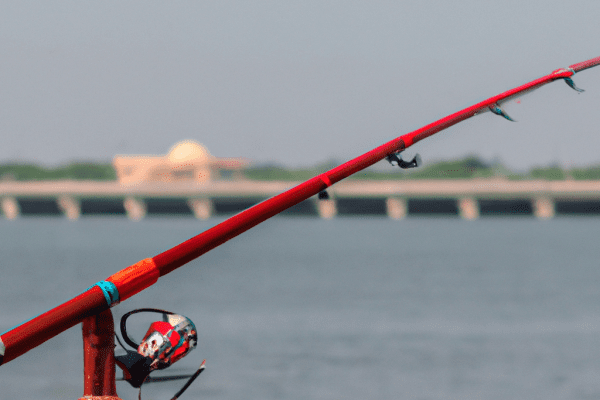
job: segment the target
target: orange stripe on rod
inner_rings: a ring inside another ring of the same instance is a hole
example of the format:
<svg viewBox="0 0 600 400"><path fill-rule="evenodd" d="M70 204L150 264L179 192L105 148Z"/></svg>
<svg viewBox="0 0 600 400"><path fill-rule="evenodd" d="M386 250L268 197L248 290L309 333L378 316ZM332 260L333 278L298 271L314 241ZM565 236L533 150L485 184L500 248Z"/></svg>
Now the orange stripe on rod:
<svg viewBox="0 0 600 400"><path fill-rule="evenodd" d="M116 285L119 295L120 302L136 294L157 282L160 275L160 273L153 259L151 258L147 258L116 273L107 278L106 280L115 284Z"/></svg>

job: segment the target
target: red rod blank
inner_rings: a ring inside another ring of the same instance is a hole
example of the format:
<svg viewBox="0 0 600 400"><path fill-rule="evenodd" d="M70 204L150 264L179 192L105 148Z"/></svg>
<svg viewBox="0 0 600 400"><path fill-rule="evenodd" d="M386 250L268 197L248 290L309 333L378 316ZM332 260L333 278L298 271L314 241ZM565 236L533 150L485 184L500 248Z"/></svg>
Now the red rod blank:
<svg viewBox="0 0 600 400"><path fill-rule="evenodd" d="M600 64L600 56L553 72L545 76L466 108L410 133L401 136L331 170L254 206L234 216L206 231L150 259L143 260L109 277L107 281L115 285L119 293L121 301L154 284L159 278L286 209L317 194L331 185L383 159L388 155L404 149L423 139L499 104L520 94L534 90L555 80L570 78L574 73ZM10 361L81 321L86 317L97 314L109 308L103 290L96 285L82 294L51 310L5 333L0 336L0 363Z"/></svg>

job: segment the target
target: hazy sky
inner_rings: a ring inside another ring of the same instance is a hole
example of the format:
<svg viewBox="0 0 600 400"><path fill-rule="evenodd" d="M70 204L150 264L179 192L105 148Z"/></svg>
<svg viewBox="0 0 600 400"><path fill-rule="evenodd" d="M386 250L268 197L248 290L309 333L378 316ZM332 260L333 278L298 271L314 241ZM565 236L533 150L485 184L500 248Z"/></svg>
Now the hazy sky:
<svg viewBox="0 0 600 400"><path fill-rule="evenodd" d="M165 154L176 141L192 138L204 144L214 156L241 156L260 162L276 162L292 166L307 165L331 159L343 161L464 107L562 67L600 55L600 1L529 0L391 1L51 1L0 1L0 162L14 160L52 165L83 159L108 161L116 154ZM415 145L407 153L420 152L425 162L476 153L489 160L496 158L516 169L558 162L564 166L600 163L600 66L577 74L574 79L586 92L579 95L561 82L555 82L506 107L516 124L487 112Z"/></svg>

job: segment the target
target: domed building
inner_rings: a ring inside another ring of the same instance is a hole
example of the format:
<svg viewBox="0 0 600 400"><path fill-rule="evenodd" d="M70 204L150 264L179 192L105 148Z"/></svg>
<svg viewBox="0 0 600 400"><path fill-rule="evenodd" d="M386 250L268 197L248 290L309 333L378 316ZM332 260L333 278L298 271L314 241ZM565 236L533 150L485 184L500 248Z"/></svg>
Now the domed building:
<svg viewBox="0 0 600 400"><path fill-rule="evenodd" d="M249 165L247 160L240 158L219 158L212 156L204 146L192 140L184 140L174 145L167 154L162 156L148 155L119 155L114 157L113 164L120 184L134 184L144 182L180 182L184 181L200 183L220 178L224 176L234 175Z"/></svg>

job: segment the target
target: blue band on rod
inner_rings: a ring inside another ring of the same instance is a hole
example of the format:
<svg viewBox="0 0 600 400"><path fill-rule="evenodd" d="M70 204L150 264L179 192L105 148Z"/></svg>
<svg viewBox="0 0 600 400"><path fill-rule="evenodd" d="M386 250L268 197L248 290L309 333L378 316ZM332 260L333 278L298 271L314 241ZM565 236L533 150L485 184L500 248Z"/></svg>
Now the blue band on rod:
<svg viewBox="0 0 600 400"><path fill-rule="evenodd" d="M119 293L116 286L112 282L106 281L99 281L94 285L99 287L102 290L108 305L111 307L119 302Z"/></svg>

